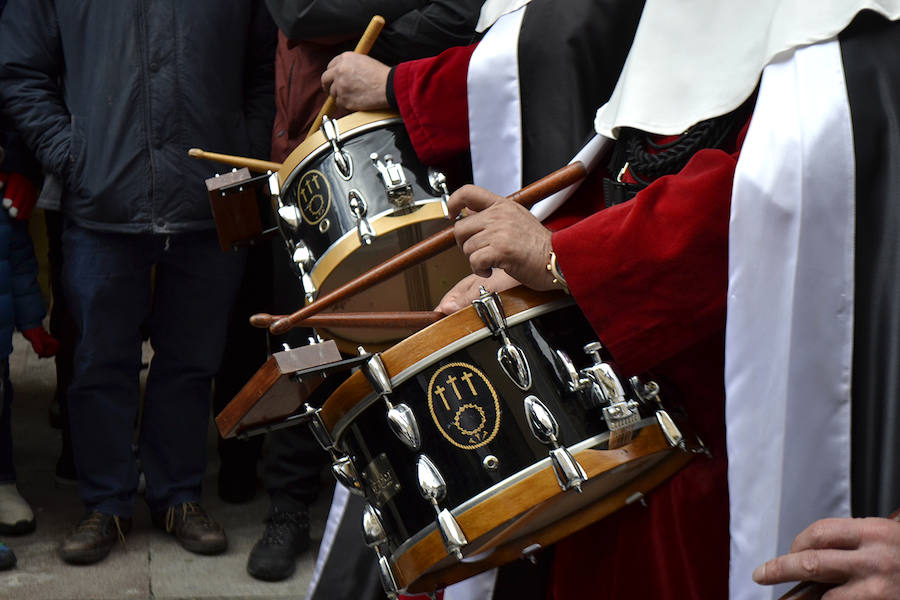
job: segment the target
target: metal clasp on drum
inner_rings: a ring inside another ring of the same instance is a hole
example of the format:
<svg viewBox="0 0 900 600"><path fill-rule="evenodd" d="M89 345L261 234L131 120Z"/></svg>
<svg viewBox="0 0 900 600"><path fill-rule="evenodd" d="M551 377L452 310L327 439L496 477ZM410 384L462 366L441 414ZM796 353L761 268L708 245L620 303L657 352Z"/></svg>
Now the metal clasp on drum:
<svg viewBox="0 0 900 600"><path fill-rule="evenodd" d="M407 180L405 172L400 161L394 162L392 155L388 154L384 155L384 162L381 161L378 154L373 152L370 156L371 161L379 173L387 195L389 202L398 208L405 208L412 204L414 199L412 186Z"/></svg>
<svg viewBox="0 0 900 600"><path fill-rule="evenodd" d="M332 148L332 156L339 175L346 181L351 179L353 175L353 168L352 157L341 148L341 141L340 132L336 121L324 116L322 121L321 130Z"/></svg>

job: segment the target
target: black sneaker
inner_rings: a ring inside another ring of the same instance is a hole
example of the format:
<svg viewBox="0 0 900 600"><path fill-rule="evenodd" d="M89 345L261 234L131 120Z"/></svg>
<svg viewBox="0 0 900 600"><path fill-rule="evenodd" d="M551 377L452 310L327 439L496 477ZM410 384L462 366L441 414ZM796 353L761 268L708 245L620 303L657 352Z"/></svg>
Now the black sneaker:
<svg viewBox="0 0 900 600"><path fill-rule="evenodd" d="M186 502L169 507L166 512L154 514L153 521L157 526L174 535L179 542L185 549L198 554L211 555L219 554L227 550L227 537L221 525L208 515L199 503L193 502Z"/></svg>
<svg viewBox="0 0 900 600"><path fill-rule="evenodd" d="M260 540L256 542L248 558L247 567L248 573L255 578L267 581L279 581L290 577L295 570L297 557L310 545L308 508L295 512L282 512L274 509L272 514L267 520L266 528Z"/></svg>
<svg viewBox="0 0 900 600"><path fill-rule="evenodd" d="M131 526L131 519L94 511L87 514L69 534L64 539L60 548L60 557L69 564L84 565L95 563L106 557L117 539L121 540L124 545L124 539Z"/></svg>

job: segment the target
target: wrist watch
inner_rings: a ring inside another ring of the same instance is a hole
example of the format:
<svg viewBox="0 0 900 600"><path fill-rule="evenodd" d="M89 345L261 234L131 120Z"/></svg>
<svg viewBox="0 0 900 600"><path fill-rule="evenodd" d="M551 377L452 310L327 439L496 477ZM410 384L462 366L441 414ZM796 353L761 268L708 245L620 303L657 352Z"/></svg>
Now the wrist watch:
<svg viewBox="0 0 900 600"><path fill-rule="evenodd" d="M547 271L553 276L553 284L557 285L567 293L570 293L567 283L557 263L557 258L555 252L551 249L549 256L549 260L546 266Z"/></svg>

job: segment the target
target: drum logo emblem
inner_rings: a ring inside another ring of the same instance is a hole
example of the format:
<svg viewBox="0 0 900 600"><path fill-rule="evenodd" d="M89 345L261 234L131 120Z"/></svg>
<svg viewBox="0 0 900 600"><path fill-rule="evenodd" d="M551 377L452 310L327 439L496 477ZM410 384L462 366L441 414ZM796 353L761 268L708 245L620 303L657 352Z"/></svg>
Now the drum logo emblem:
<svg viewBox="0 0 900 600"><path fill-rule="evenodd" d="M441 434L453 445L462 449L471 450L487 445L495 438L500 426L500 406L496 392L487 377L476 367L467 363L455 362L440 367L432 376L428 384L427 399L430 413Z"/></svg>
<svg viewBox="0 0 900 600"><path fill-rule="evenodd" d="M311 225L316 225L327 215L330 209L331 199L330 184L322 172L314 169L303 174L297 185L297 203L304 220Z"/></svg>

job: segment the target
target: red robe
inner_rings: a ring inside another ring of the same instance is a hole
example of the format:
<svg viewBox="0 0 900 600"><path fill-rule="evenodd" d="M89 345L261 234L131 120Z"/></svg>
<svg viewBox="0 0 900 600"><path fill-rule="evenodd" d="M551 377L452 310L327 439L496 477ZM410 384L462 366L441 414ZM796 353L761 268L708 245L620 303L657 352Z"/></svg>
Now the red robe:
<svg viewBox="0 0 900 600"><path fill-rule="evenodd" d="M419 159L427 165L438 165L448 162L469 151L468 103L466 82L469 62L477 45L451 48L434 57L401 63L394 67L394 90L400 113Z"/></svg>
<svg viewBox="0 0 900 600"><path fill-rule="evenodd" d="M549 599L566 600L578 598L679 600L727 598L729 542L724 416L724 333L727 280L727 248L731 187L737 156L720 150L701 150L678 175L662 177L626 203L602 211L601 173L594 173L571 200L546 222L555 231L551 241L573 296L624 375L648 373L670 391L664 399L684 405L692 425L712 453L712 459L700 457L647 495L648 508L634 504L556 544ZM440 162L468 148L465 76L471 49L452 49L436 58L398 66L394 80L398 103L417 152L424 162Z"/></svg>
<svg viewBox="0 0 900 600"><path fill-rule="evenodd" d="M712 453L712 459L700 457L647 495L648 508L635 504L557 544L551 599L594 598L727 599L729 546L727 474L724 421L724 334L727 279L727 247L731 186L737 157L716 149L698 152L679 174L660 178L630 201L597 213L591 210L602 196L595 176L548 224L552 229L569 223L579 215L589 215L553 233L552 244L573 296L624 375L648 373L669 392L663 399L683 404L693 427Z"/></svg>

